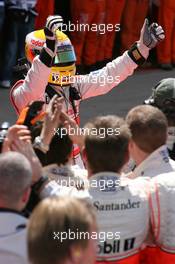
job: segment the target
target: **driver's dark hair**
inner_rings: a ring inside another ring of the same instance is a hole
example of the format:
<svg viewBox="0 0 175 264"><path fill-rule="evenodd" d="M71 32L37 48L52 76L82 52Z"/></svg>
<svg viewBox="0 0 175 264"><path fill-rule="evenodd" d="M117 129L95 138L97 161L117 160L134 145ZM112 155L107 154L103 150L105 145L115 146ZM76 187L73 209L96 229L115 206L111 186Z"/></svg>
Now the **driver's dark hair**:
<svg viewBox="0 0 175 264"><path fill-rule="evenodd" d="M61 137L56 132L52 139L49 150L46 154L45 154L36 148L35 151L43 166L46 166L52 164L57 164L58 166L66 164L70 158L72 152L73 146L73 144L71 140L68 135L65 135ZM35 137L40 135L42 127L41 123L38 127L34 127L36 128L32 130L32 139L34 140Z"/></svg>

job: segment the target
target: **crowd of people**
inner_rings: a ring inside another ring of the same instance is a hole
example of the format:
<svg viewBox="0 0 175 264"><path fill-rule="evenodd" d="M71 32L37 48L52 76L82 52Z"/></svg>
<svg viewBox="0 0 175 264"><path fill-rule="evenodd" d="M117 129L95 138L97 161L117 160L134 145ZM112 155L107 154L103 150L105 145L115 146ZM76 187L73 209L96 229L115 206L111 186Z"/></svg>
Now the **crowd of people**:
<svg viewBox="0 0 175 264"><path fill-rule="evenodd" d="M31 263L35 264L82 263L88 264L101 263L173 263L175 258L174 246L175 242L174 226L175 216L174 208L175 186L175 161L169 157L174 151L175 136L171 133L174 126L172 117L175 113L174 107L175 79L166 79L155 88L156 92L149 103L137 106L130 110L125 119L114 115L99 116L91 120L82 129L63 109L63 98L55 95L50 102L44 116L44 120L36 122L35 125L28 126L20 124L27 120L31 123L38 116L30 116L30 109L20 117L17 124L9 128L3 143L0 158L0 220L1 224L0 237L0 263ZM72 163L72 151L73 143L79 145L82 155L85 168L81 169ZM162 105L158 108L157 103L162 100ZM166 96L162 98L161 90ZM38 134L41 141L36 140ZM66 128L67 134L63 133ZM36 114L41 116L41 112Z"/></svg>
<svg viewBox="0 0 175 264"><path fill-rule="evenodd" d="M110 263L129 264L170 264L175 262L175 236L174 232L175 214L174 206L175 188L175 78L162 79L153 89L152 95L129 111L125 117L114 115L98 116L88 121L84 127L80 127L79 106L82 100L110 92L146 61L151 50L164 42L167 37L162 24L152 23L143 18L143 26L140 26L137 38L132 40L131 46L120 56L108 63L104 68L86 75L76 75L76 53L79 57L72 35L72 42L62 29L64 21L60 15L45 17L43 12L43 17L36 23L43 23L42 28L28 33L25 42L25 59L18 67L18 74L11 90L11 102L16 111L18 117L15 125L0 131L0 263L29 264L105 264ZM88 1L81 1L83 10L88 9L96 19L97 9L93 6L96 1L89 1L92 5L88 5ZM82 12L78 1L72 1L76 19ZM31 9L24 13L25 19L32 11L32 16L36 15L33 6L34 1L30 1ZM83 40L77 43L82 45L88 42L83 35ZM98 0L98 9L105 2ZM109 13L114 11L111 5L107 8ZM18 10L9 10L7 12L18 12ZM145 14L147 1L142 1L145 5ZM119 1L123 7L125 1ZM141 5L141 1L132 1L137 2ZM38 9L41 8L38 1ZM84 13L83 19L87 18Z"/></svg>
<svg viewBox="0 0 175 264"><path fill-rule="evenodd" d="M161 67L162 69L169 70L173 69L175 62L174 37L174 24L175 6L173 0L131 0L98 0L92 1L88 0L84 1L76 0L65 0L64 2L51 0L46 1L38 0L17 1L5 0L0 0L0 34L3 41L0 48L1 54L0 87L5 88L9 88L12 84L16 71L14 67L19 59L23 58L25 53L25 36L31 31L43 28L48 15L58 14L64 17L65 25L64 30L69 36L74 46L77 58L77 68L80 73L88 73L104 66L113 58L121 54L126 50L128 50L133 43L138 40L140 29L146 17L149 17L150 21L155 21L163 26L167 37L165 41L161 43L151 55L149 60L145 67Z"/></svg>

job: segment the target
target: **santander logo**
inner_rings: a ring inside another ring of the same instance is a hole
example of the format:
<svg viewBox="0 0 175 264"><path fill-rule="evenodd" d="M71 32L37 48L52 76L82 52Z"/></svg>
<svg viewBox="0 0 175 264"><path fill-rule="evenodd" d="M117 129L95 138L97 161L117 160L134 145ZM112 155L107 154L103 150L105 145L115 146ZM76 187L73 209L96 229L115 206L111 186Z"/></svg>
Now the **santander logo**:
<svg viewBox="0 0 175 264"><path fill-rule="evenodd" d="M32 39L31 42L31 44L36 46L41 47L44 45L44 42L40 42L42 41Z"/></svg>

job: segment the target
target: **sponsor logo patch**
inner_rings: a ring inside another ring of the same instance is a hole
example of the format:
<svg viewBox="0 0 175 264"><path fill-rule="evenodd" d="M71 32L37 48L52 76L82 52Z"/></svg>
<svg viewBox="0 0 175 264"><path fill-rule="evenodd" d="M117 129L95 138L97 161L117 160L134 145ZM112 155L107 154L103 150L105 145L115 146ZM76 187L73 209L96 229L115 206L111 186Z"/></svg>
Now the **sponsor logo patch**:
<svg viewBox="0 0 175 264"><path fill-rule="evenodd" d="M45 42L40 42L42 41L32 39L31 42L31 44L39 47L43 47L43 46Z"/></svg>

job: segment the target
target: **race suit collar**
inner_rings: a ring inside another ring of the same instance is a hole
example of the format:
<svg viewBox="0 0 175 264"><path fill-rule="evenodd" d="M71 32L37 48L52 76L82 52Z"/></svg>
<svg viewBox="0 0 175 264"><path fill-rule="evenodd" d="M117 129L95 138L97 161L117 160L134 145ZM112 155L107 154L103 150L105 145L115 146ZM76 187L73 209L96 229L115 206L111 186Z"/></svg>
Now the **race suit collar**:
<svg viewBox="0 0 175 264"><path fill-rule="evenodd" d="M166 145L162 145L162 146L149 155L140 165L136 167L133 173L134 173L134 179L135 177L144 176L149 176L149 171L151 170L155 170L156 172L156 168L160 168L158 167L163 163L169 163L170 158L168 152L167 146Z"/></svg>

